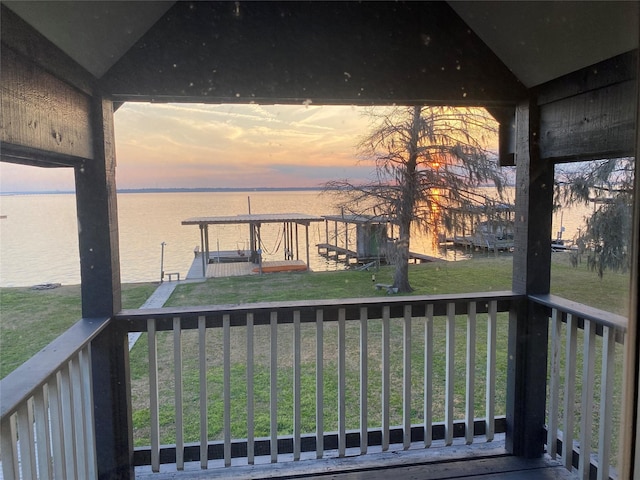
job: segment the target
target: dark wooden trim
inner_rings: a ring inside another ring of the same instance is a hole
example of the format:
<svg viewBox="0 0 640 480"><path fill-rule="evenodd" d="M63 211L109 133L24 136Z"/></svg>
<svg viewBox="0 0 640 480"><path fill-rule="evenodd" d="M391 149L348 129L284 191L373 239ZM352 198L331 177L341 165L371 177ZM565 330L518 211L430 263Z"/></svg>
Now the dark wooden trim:
<svg viewBox="0 0 640 480"><path fill-rule="evenodd" d="M515 108L488 107L487 110L499 123L499 166L515 166L515 141L516 129L515 116L516 112Z"/></svg>
<svg viewBox="0 0 640 480"><path fill-rule="evenodd" d="M553 192L554 170L551 162L540 159L538 146L539 130L538 110L534 101L518 105L517 116L516 188L516 207L514 229L513 291L522 294L549 294L550 281Z"/></svg>
<svg viewBox="0 0 640 480"><path fill-rule="evenodd" d="M7 48L15 50L35 64L78 89L86 94L91 95L96 91L96 80L93 76L57 47L7 7L0 3L0 25L1 51Z"/></svg>
<svg viewBox="0 0 640 480"><path fill-rule="evenodd" d="M580 161L631 156L634 154L635 138L635 109L633 99L635 97L636 83L635 79L609 85L540 106L540 158L557 161Z"/></svg>
<svg viewBox="0 0 640 480"><path fill-rule="evenodd" d="M110 317L121 308L121 291L119 261L117 209L115 174L115 148L112 105L110 101L100 98L92 99L90 120L93 136L94 159L75 169L75 177L80 261L82 309L84 316L105 315ZM92 365L94 400L94 414L98 479L134 479L129 366L127 332L114 323L92 343Z"/></svg>
<svg viewBox="0 0 640 480"><path fill-rule="evenodd" d="M270 312L277 312L279 324L293 323L293 312L298 311L302 322L316 322L316 310L323 310L323 320L327 322L338 320L338 310L345 308L346 320L358 320L360 316L360 307L367 307L368 319L382 319L382 308L388 305L392 318L403 318L405 305L411 306L411 314L416 317L425 316L427 303L434 305L434 316L445 316L448 303L456 303L456 315L466 314L470 301L476 302L476 312L487 313L489 301L498 301L498 312L507 312L512 302L519 298L510 292L491 292L491 293L398 297L391 300L387 298L345 299L325 301L267 302L248 305L215 305L203 307L193 307L134 310L124 310L116 315L115 321L126 325L128 331L146 331L147 327L146 321L150 318L157 319L156 330L172 330L173 317L180 316L182 329L197 329L197 318L204 315L208 328L221 328L223 315L229 314L232 326L246 325L246 313L253 313L255 325L270 324Z"/></svg>
<svg viewBox="0 0 640 480"><path fill-rule="evenodd" d="M507 390L506 409L507 427L505 445L510 454L527 458L534 458L542 456L544 452L545 437L544 433L546 416L547 356L548 331L549 321L544 307L526 300L515 304L510 316L507 367Z"/></svg>
<svg viewBox="0 0 640 480"><path fill-rule="evenodd" d="M92 127L93 131L95 159L75 168L76 202L78 221L82 301L83 316L112 315L121 309L117 209L115 174L115 144L113 132L113 115L110 101L95 98L93 104Z"/></svg>
<svg viewBox="0 0 640 480"><path fill-rule="evenodd" d="M193 101L209 103L299 103L311 101L316 104L412 104L435 103L462 105L512 105L526 96L526 89L489 48L445 2L276 2L178 2L101 78L101 85L116 101Z"/></svg>
<svg viewBox="0 0 640 480"><path fill-rule="evenodd" d="M533 99L518 106L516 116L517 127L516 136L516 208L514 230L513 291L522 294L548 294L550 289L551 237L553 194L553 164L539 158L539 120L537 102ZM544 435L546 395L546 375L549 321L545 306L524 300L513 304L509 324L507 379L507 429L506 442L507 450L514 455L532 458L542 456L544 449Z"/></svg>
<svg viewBox="0 0 640 480"><path fill-rule="evenodd" d="M33 395L37 389L42 387L43 383L73 356L95 338L109 323L110 318L86 318L79 321L16 369L0 381L0 416L4 418L14 412L21 402Z"/></svg>
<svg viewBox="0 0 640 480"><path fill-rule="evenodd" d="M135 449L134 458L135 466L151 465L151 455L149 447L139 447ZM176 445L167 445L160 448L160 464L176 463ZM210 442L207 449L208 460L218 460L224 458L224 442ZM231 458L242 458L247 456L247 439L240 439L232 442L231 449ZM194 462L200 460L200 445L196 443L184 445L184 456L185 462ZM256 456L265 456L270 454L270 438L259 438L255 440L254 450ZM314 433L301 436L301 452L316 452L316 437ZM289 436L278 437L278 454L293 454L293 438ZM323 446L325 451L338 449L338 433L328 433L324 435ZM380 446L382 442L382 433L380 429L368 429L368 446ZM360 432L354 430L346 433L346 448L358 448L360 444ZM390 434L389 443L394 444L403 444L403 429L399 427L390 428ZM433 423L432 440L437 441L445 439L445 427L444 423ZM411 426L411 442L424 442L424 426ZM504 416L495 417L494 423L495 433L504 433L506 429L506 420ZM474 436L485 435L486 425L484 418L474 421ZM465 436L465 421L456 421L454 425L454 438L461 438Z"/></svg>
<svg viewBox="0 0 640 480"><path fill-rule="evenodd" d="M0 161L4 162L48 168L78 167L82 165L86 159L78 157L71 156L19 145L8 144L0 141Z"/></svg>
<svg viewBox="0 0 640 480"><path fill-rule="evenodd" d="M577 95L581 95L590 91L601 89L608 86L629 81L635 81L637 73L638 50L633 50L585 68L551 81L537 87L537 102L540 106Z"/></svg>
<svg viewBox="0 0 640 480"><path fill-rule="evenodd" d="M47 72L16 51L3 45L0 54L0 106L2 113L0 120L0 139L3 149L3 157L7 155L16 162L27 156L25 163L47 163L47 152L51 152L51 161L55 165L62 161L68 164L77 164L77 158L94 159L93 138L90 122L91 101L89 97L72 86Z"/></svg>
<svg viewBox="0 0 640 480"><path fill-rule="evenodd" d="M634 155L635 139L636 92L638 51L634 50L585 68L549 82L536 88L537 104L540 110L540 158L561 162L580 161L628 156Z"/></svg>
<svg viewBox="0 0 640 480"><path fill-rule="evenodd" d="M627 358L627 373L624 379L627 390L623 403L623 418L629 426L625 431L621 442L623 450L624 465L630 478L640 477L640 335L640 226L640 101L640 58L637 57L635 65L636 76L639 80L636 85L635 100L636 113L635 122L635 168L632 234L631 257L629 315Z"/></svg>

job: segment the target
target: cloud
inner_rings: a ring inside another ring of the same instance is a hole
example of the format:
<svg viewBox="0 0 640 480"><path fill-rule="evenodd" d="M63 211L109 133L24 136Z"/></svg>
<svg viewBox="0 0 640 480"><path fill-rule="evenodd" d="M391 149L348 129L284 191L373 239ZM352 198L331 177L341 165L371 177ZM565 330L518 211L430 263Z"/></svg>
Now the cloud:
<svg viewBox="0 0 640 480"><path fill-rule="evenodd" d="M322 171L322 178L331 179L331 172L357 164L354 146L366 123L359 108L346 106L215 105L182 104L176 105L125 104L116 114L116 140L118 160L118 185L142 182L147 186L156 186L170 182L180 182L170 186L222 186L243 181L252 186L282 186L286 182L293 182L290 186L318 181L318 172ZM141 170L140 166L146 168L146 177Z"/></svg>
<svg viewBox="0 0 640 480"><path fill-rule="evenodd" d="M357 140L366 130L368 120L362 116L362 107L344 106L228 104L222 105L124 103L114 115L117 170L117 184L119 188L170 187L314 186L333 177L338 178L361 174L362 167L357 165L355 146ZM74 190L73 169L44 169L3 163L1 189L6 191Z"/></svg>

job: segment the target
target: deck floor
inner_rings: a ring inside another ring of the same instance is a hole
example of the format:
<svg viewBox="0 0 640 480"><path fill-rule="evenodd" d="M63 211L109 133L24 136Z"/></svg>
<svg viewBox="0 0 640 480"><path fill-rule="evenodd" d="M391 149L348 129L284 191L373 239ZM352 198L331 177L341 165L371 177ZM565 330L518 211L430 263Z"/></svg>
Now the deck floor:
<svg viewBox="0 0 640 480"><path fill-rule="evenodd" d="M242 480L303 478L309 480L386 480L393 478L400 480L443 480L447 479L508 480L555 480L574 479L573 474L547 456L531 460L509 456L504 449L504 442L500 442L425 449L421 448L399 451L350 456L341 458L309 459L297 461L285 461L276 464L264 463L253 465L239 464L226 468L212 462L210 470L201 470L198 465L186 465L184 471L178 472L174 466L163 466L160 473L151 473L148 467L141 467L136 470L136 478L140 480L225 479Z"/></svg>
<svg viewBox="0 0 640 480"><path fill-rule="evenodd" d="M254 271L258 265L247 261L242 261L238 262L228 262L212 263L206 264L206 278L217 278L237 276L257 275L260 272ZM288 268L292 270L299 271L303 266L306 271L306 264L300 260L284 260L280 261L266 261L262 263L265 270L276 269L284 271ZM197 279L202 279L202 257L198 254L193 261L186 278L190 280Z"/></svg>

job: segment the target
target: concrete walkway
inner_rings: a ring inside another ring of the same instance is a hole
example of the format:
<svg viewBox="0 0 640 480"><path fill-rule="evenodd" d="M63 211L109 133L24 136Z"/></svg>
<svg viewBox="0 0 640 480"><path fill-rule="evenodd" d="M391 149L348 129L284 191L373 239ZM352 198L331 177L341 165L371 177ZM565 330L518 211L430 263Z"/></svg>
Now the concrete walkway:
<svg viewBox="0 0 640 480"><path fill-rule="evenodd" d="M154 292L140 308L142 309L162 308L164 305L178 285L184 283L191 283L204 281L204 279L197 280L189 280L170 282L162 282ZM129 350L131 350L140 336L142 332L133 332L128 335Z"/></svg>

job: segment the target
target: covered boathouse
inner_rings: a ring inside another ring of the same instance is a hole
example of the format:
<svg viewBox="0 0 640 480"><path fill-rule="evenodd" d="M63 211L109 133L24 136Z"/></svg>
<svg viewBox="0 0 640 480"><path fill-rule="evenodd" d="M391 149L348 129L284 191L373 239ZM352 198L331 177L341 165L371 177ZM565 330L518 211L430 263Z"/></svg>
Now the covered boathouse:
<svg viewBox="0 0 640 480"><path fill-rule="evenodd" d="M550 295L550 279L554 167L559 163L636 155L638 150L638 2L444 2L173 2L48 2L1 1L0 160L38 167L74 169L79 231L82 317L73 327L0 382L1 459L4 479L31 478L95 479L257 477L331 474L332 478L408 476L415 478L570 478L640 478L640 407L638 345L638 196L635 200L629 317L623 318ZM500 124L500 163L517 168L512 290L437 296L420 296L136 310L121 310L114 112L125 102L261 103L371 105L458 105L486 107ZM253 372L254 339L270 357L268 436L255 437L254 376L246 375L246 430L238 438L231 433L231 406L239 406L231 391L230 332L246 328L248 342L243 350L248 372ZM475 403L478 365L472 341L467 344L463 395L455 389L454 335L456 323L465 321L471 338L477 328L487 332L487 352L495 352L496 321L506 321L507 356L483 356L481 369L487 372L483 398ZM131 401L132 372L127 344L128 332L144 332L148 339L145 375L149 382L148 445L134 446ZM200 407L188 413L183 408L183 330L198 336L197 366L185 373L198 376ZM223 384L219 404L223 422L220 440L212 440L207 413L207 369L212 356L220 356ZM313 432L301 429L301 353L316 355ZM175 388L170 400L158 395L158 340L163 331L171 331ZM393 344L393 354L403 354L402 371L390 371L390 326L405 329L401 344ZM346 405L346 359L359 365L358 381L348 383L361 400ZM322 331L336 325L336 362L326 364ZM623 397L616 403L610 378L617 358L624 362ZM292 410L278 402L278 377L292 375ZM417 373L423 397L419 424L412 416L412 372ZM291 368L277 364L278 335L291 338ZM447 359L443 395L435 398L434 362ZM380 401L367 403L373 364L380 367ZM173 418L175 436L170 445L161 444L160 419ZM185 440L183 422L185 415L197 415L197 441ZM412 365L410 351L419 336L425 364ZM207 334L221 332L222 349L207 351ZM495 388L505 389L505 415L496 414ZM301 344L301 328L314 325L315 345ZM447 323L447 337L433 339L432 320ZM358 429L346 429L347 408L357 408ZM391 419L389 406L392 395L401 397L402 413ZM346 326L358 337L359 348L346 352ZM283 413L293 418L293 431L278 431ZM501 362L507 377L503 387L496 383L496 362ZM336 427L325 426L323 412L336 410ZM335 371L336 384L325 388L325 367ZM586 381L579 396L573 380L577 370ZM412 335L412 323L426 318L424 332ZM443 358L433 358L433 344L447 345ZM610 448L620 439L614 474ZM368 335L374 323L383 334L379 342ZM444 407L444 418L433 419L434 404ZM254 328L269 328L268 336L253 336ZM597 369L603 382L592 382Z"/></svg>
<svg viewBox="0 0 640 480"><path fill-rule="evenodd" d="M200 248L195 253L194 268L198 262L202 265L200 272L202 277L209 277L218 276L216 267L223 263L249 263L259 265L251 268L246 272L268 272L308 270L310 263L309 226L314 222L323 222L324 218L306 214L294 213L283 213L281 214L251 214L217 217L194 217L182 221L182 225L198 225L200 233ZM249 230L249 251L222 251L212 248L209 241L209 226L247 225ZM283 256L281 261L272 261L266 264L262 260L262 244L261 225L269 223L282 224ZM300 237L299 226L304 226L304 249L306 263L300 259ZM188 277L195 277L195 269L191 268Z"/></svg>

